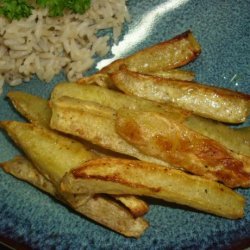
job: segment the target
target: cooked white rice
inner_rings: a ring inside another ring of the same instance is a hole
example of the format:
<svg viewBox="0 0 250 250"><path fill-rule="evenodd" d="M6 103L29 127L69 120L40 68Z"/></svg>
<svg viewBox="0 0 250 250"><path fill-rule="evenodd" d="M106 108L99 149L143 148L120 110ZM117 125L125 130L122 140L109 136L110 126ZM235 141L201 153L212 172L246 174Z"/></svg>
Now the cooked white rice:
<svg viewBox="0 0 250 250"><path fill-rule="evenodd" d="M33 10L32 15L26 19L22 19L18 21L15 20L11 22L4 17L0 17L0 92L5 81L13 86L20 84L24 81L29 81L32 75L36 74L38 78L46 82L50 82L54 76L64 69L69 81L73 81L81 77L83 73L93 65L95 55L100 56L106 55L110 49L108 43L110 39L109 35L97 36L97 31L110 28L113 29L113 39L116 42L121 32L121 28L124 22L130 18L126 6L126 0L92 0L91 8L83 15L67 13L62 17L52 18L48 16L48 9Z"/></svg>

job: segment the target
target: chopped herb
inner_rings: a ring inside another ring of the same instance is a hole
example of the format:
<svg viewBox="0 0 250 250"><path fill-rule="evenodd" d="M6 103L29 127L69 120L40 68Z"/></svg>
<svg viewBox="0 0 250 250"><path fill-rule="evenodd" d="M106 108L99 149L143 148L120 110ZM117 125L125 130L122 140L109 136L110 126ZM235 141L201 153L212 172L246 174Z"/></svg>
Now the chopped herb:
<svg viewBox="0 0 250 250"><path fill-rule="evenodd" d="M65 6L65 1L63 0L37 0L37 4L43 8L48 8L50 17L51 16L62 16Z"/></svg>
<svg viewBox="0 0 250 250"><path fill-rule="evenodd" d="M91 0L67 0L66 2L65 0L66 7L71 10L75 13L83 14L90 6L91 2Z"/></svg>
<svg viewBox="0 0 250 250"><path fill-rule="evenodd" d="M38 0L33 2L36 2L37 5L42 8L48 8L49 12L49 15L53 17L58 16L62 16L64 12L65 9L68 9L75 13L83 14L90 6L91 2L91 0ZM19 20L19 19L30 16L33 8L34 8L30 2L31 2L33 1L22 0L0 0L0 15L4 16L12 20L15 19Z"/></svg>
<svg viewBox="0 0 250 250"><path fill-rule="evenodd" d="M26 0L0 0L0 15L2 15L12 20L12 19L16 19L18 20L24 17L29 17L27 16L31 15L31 11L33 7L29 4L28 4Z"/></svg>

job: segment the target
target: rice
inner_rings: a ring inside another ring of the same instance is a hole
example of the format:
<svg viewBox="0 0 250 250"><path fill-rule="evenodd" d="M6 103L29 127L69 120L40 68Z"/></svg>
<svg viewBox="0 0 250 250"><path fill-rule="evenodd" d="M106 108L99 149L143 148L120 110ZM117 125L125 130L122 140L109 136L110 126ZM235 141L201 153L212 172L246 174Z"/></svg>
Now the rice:
<svg viewBox="0 0 250 250"><path fill-rule="evenodd" d="M41 81L49 82L63 69L69 81L74 81L82 77L83 73L92 67L94 63L94 57L98 56L103 57L110 51L109 42L111 38L116 43L120 35L123 23L129 20L129 15L126 6L126 0L92 0L91 7L84 15L67 13L62 17L53 18L48 16L48 9L42 9L33 10L32 15L25 19L10 21L3 17L0 17L0 94L5 81L12 86L20 84L24 81L29 81L34 73ZM97 35L98 30L112 29L111 35Z"/></svg>

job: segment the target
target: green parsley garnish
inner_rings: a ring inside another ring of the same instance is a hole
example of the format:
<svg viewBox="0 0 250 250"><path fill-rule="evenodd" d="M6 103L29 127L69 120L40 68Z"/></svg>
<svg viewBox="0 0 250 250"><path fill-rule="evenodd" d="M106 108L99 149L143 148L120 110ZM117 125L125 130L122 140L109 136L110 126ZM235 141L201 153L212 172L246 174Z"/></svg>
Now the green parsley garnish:
<svg viewBox="0 0 250 250"><path fill-rule="evenodd" d="M2 15L12 20L12 19L16 19L18 20L24 17L27 17L32 14L31 13L33 7L29 4L28 4L26 0L0 0L0 15Z"/></svg>
<svg viewBox="0 0 250 250"><path fill-rule="evenodd" d="M34 1L38 7L44 8L48 8L49 12L49 15L54 17L57 16L63 16L64 10L68 9L75 13L83 14L90 6L91 2L91 0L37 0L35 1ZM34 7L31 3L33 1L21 0L0 0L0 15L4 16L12 20L15 19L19 20L19 19L30 16L32 11Z"/></svg>

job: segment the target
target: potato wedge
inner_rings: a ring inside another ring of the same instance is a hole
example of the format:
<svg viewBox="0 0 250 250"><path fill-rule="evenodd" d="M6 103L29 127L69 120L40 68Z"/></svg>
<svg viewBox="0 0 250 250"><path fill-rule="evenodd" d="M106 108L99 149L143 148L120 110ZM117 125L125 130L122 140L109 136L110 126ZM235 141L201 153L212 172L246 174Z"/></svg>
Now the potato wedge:
<svg viewBox="0 0 250 250"><path fill-rule="evenodd" d="M153 112L141 112L129 110L119 110L116 122L116 131L126 140L144 153L163 160L176 167L181 167L187 171L210 179L219 181L230 187L250 187L250 157L237 154L229 150L218 142L202 135L190 129L183 124L167 117L159 113Z"/></svg>
<svg viewBox="0 0 250 250"><path fill-rule="evenodd" d="M74 194L58 193L58 189L55 188L52 183L43 176L33 165L30 161L21 156L19 156L7 162L0 164L6 172L11 174L17 178L25 181L48 193L58 199L62 202L70 205L73 209L81 214L86 216L107 227L126 236L131 237L140 237L143 232L145 231L148 226L148 224L144 219L140 218L135 219L129 212L117 203L111 200L107 197L101 195L92 197L88 195L82 194L76 195Z"/></svg>
<svg viewBox="0 0 250 250"><path fill-rule="evenodd" d="M50 119L52 114L51 109L49 106L48 101L40 97L29 94L24 92L18 91L13 91L8 93L8 95L17 110L25 117L31 122L38 125L44 126L49 128ZM116 196L114 198L123 204L130 210L134 217L142 216L144 214L148 212L148 205L143 201L136 197L127 195L122 197ZM88 146L86 141L80 141L84 144L85 148L96 154L100 157L115 156L115 152L108 152L102 148L98 148L93 145L88 144ZM13 166L13 171L19 169L14 166L17 165L23 166L25 170L27 168L30 170L31 163L26 159L22 158L23 159L18 159L13 162L9 162L12 164L5 164ZM76 197L74 197L70 204L74 203L74 208L76 201ZM36 172L32 173L32 171L29 176L31 177L35 175ZM83 199L81 197L80 201L81 203ZM120 158L122 156L117 154ZM26 168L24 166L26 162ZM20 162L20 164L17 163Z"/></svg>
<svg viewBox="0 0 250 250"><path fill-rule="evenodd" d="M234 219L241 218L244 214L244 208L245 202L244 197L219 183L196 176L187 174L181 171L163 167L158 165L135 160L128 160L113 158L114 159L103 158L86 162L82 166L75 169L65 175L61 183L61 187L62 191L78 194L83 193L97 193L120 194L124 193L149 196L180 204L185 205L210 213L224 217Z"/></svg>
<svg viewBox="0 0 250 250"><path fill-rule="evenodd" d="M70 170L71 168L79 166L83 162L94 158L96 156L89 151L87 151L83 145L77 141L63 136L43 127L40 127L36 125L27 123L12 121L1 121L0 125L24 152L42 174L56 186L66 172Z"/></svg>
<svg viewBox="0 0 250 250"><path fill-rule="evenodd" d="M10 99L12 103L17 111L31 122L45 127L49 127L49 123L51 116L51 110L50 108L47 100L37 96L27 93L20 91L12 91L7 94L7 95Z"/></svg>
<svg viewBox="0 0 250 250"><path fill-rule="evenodd" d="M160 164L167 165L167 163L150 156L143 154L135 147L129 144L116 133L115 128L115 119L116 113L112 108L104 107L96 103L83 101L69 97L62 97L52 102L52 116L50 125L53 129L82 138L98 145L116 152L131 156L143 160Z"/></svg>
<svg viewBox="0 0 250 250"><path fill-rule="evenodd" d="M250 129L246 127L247 128L239 128L235 129L218 122L208 119L196 116L189 116L184 122L185 126L199 133L212 139L217 141L229 149L239 154L245 155L250 157Z"/></svg>
<svg viewBox="0 0 250 250"><path fill-rule="evenodd" d="M88 200L84 205L77 208L75 210L82 214L115 231L119 233L128 237L132 237L139 238L145 231L149 225L147 221L141 217L134 218L129 211L118 204L117 202L113 201L108 197L96 195L91 199Z"/></svg>
<svg viewBox="0 0 250 250"><path fill-rule="evenodd" d="M49 101L38 96L33 95L25 92L19 91L12 91L7 94L10 99L13 105L18 112L30 122L39 126L42 126L47 128L50 129L50 121L52 113L51 109L49 105ZM86 149L91 151L101 157L103 155L107 156L109 155L115 157L116 152L113 152L109 151L83 140L79 140L84 146ZM117 154L117 156L121 157L121 155Z"/></svg>
<svg viewBox="0 0 250 250"><path fill-rule="evenodd" d="M41 175L32 181L33 185L40 187L37 180L42 179L42 180L47 179L55 188L58 191L58 185L65 174L68 171L73 167L83 163L85 161L93 158L91 153L85 150L83 146L78 142L59 135L50 130L31 124L12 121L1 121L1 127L5 129L10 136L22 149L35 165L39 171L35 174L41 173ZM87 195L74 196L67 194L62 194L56 191L56 196L68 204L80 213L113 230L129 237L140 237L149 225L142 217L135 218L128 210L106 197L100 196L92 198ZM14 171L12 167L12 172L17 178L21 178L19 168ZM31 165L28 165L28 171L30 171ZM27 176L26 181L32 182L31 181ZM8 166L5 163L6 170Z"/></svg>
<svg viewBox="0 0 250 250"><path fill-rule="evenodd" d="M59 200L69 205L74 208L78 207L86 202L90 197L90 195L75 195L63 193L63 194L59 192L58 188L55 187L48 179L44 177L28 159L23 156L18 156L6 162L0 163L0 167L2 167L6 173L10 174L19 179L29 183L41 190L53 196Z"/></svg>
<svg viewBox="0 0 250 250"><path fill-rule="evenodd" d="M60 193L58 189L47 179L40 173L32 163L32 162L27 159L23 156L18 156L6 162L0 163L0 165L6 173L10 174L19 179L29 183L41 190L53 196L59 200L69 205L74 208L78 207L86 202L92 196L83 194L77 195L68 194L64 193Z"/></svg>
<svg viewBox="0 0 250 250"><path fill-rule="evenodd" d="M146 48L123 59L120 59L103 68L99 73L109 73L117 71L119 69L120 65L125 64L129 69L140 72L153 72L161 70L177 68L182 66L196 59L201 52L201 48L199 44L193 35L191 31L187 31L171 39L152 46L153 47Z"/></svg>
<svg viewBox="0 0 250 250"><path fill-rule="evenodd" d="M142 73L156 75L172 79L188 80L193 80L194 76L193 73L179 70L173 71L168 69L173 69L184 65L196 59L201 51L200 46L197 41L194 37L191 31L186 31L186 32L175 37L169 40L144 49L126 58L121 59L117 60L104 68L97 73L89 77L84 77L78 80L78 83L83 84L96 84L100 86L106 87L113 88L114 86L108 74L109 73L118 71L120 66L124 64L132 70Z"/></svg>
<svg viewBox="0 0 250 250"><path fill-rule="evenodd" d="M63 194L59 193L53 184L40 173L33 164L29 160L22 156L18 156L6 162L0 163L0 167L2 167L6 173L10 174L21 180L25 181L57 198L64 202L65 202L75 209L83 205L90 199L90 195L72 195L63 193ZM149 209L148 204L142 200L132 195L114 195L113 198L121 203L128 208L134 217L140 217L147 213Z"/></svg>
<svg viewBox="0 0 250 250"><path fill-rule="evenodd" d="M85 101L95 102L103 106L106 106L115 110L117 110L121 108L136 109L140 110L149 111L163 112L170 116L180 120L184 119L190 115L190 112L181 109L170 105L164 105L140 98L126 95L117 91L112 90L97 86L91 85L82 85L71 83L61 83L56 86L52 92L51 97L51 102L63 96L71 97Z"/></svg>
<svg viewBox="0 0 250 250"><path fill-rule="evenodd" d="M56 189L52 183L47 179L35 168L31 162L24 157L22 156L18 156L14 158L13 159L6 162L0 163L0 165L4 170L5 172L10 174L14 176L19 179L23 180L48 193L54 196L55 196L56 192L57 192Z"/></svg>
<svg viewBox="0 0 250 250"><path fill-rule="evenodd" d="M233 129L221 123L196 116L188 116L185 121L185 125L194 130L212 139L216 140L234 152L245 155L250 156L250 137L246 131L247 128ZM16 109L31 122L42 126L49 127L49 124L51 116L51 109L46 99L23 92L19 91L10 91L8 96ZM75 84L67 83L59 84L55 91L55 98L68 94L70 96L77 96L79 93L80 98L98 101L92 96L98 96L101 104L102 100L101 89L97 87L89 88L82 88ZM115 108L123 106L121 105L114 106L116 92L112 91L110 92L105 90L102 92L111 98L105 98L111 102L104 103ZM99 155L107 156L111 152L104 151L99 148L95 148L95 152ZM84 144L87 148L93 148L95 145L86 145L85 141ZM131 102L127 100L129 106ZM154 110L158 110L156 106ZM126 104L124 100L124 107ZM147 106L145 104L145 110Z"/></svg>
<svg viewBox="0 0 250 250"><path fill-rule="evenodd" d="M169 103L193 112L198 115L227 123L241 123L245 121L249 114L250 110L250 95L245 94L226 89L204 85L188 81L179 81L140 74L136 72L133 72L122 66L118 72L111 74L111 78L116 87L125 93L130 95L134 95L140 97L150 100L162 103Z"/></svg>
<svg viewBox="0 0 250 250"><path fill-rule="evenodd" d="M59 83L55 88L52 93L52 101L59 98L63 96L68 96L88 101L92 101L111 108L117 110L121 108L135 109L147 111L165 112L165 110L171 111L173 109L167 108L163 105L158 105L157 103L144 100L140 98L135 98L119 93L119 92L103 88L96 86L80 86L76 84L68 83ZM218 141L225 146L230 149L238 153L250 156L250 136L247 138L247 132L244 132L245 129L231 129L227 126L221 123L215 122L211 120L192 115L185 114L182 112L177 112L173 111L171 114L171 118L175 114L176 119L179 119L179 121L184 121L185 125L194 130L210 138ZM169 117L169 113L165 114Z"/></svg>

